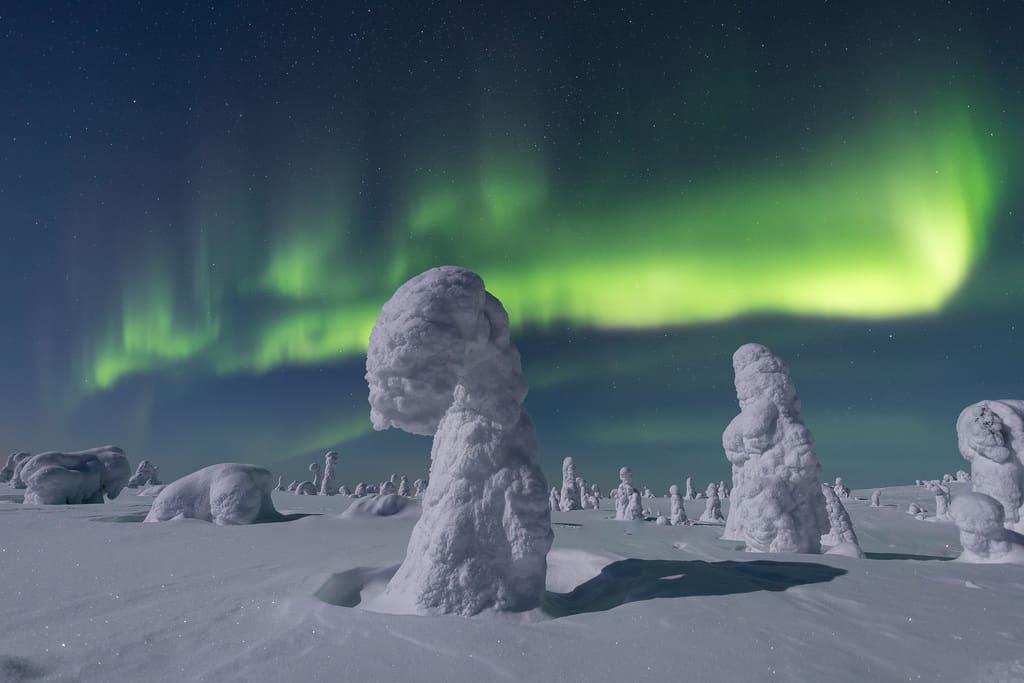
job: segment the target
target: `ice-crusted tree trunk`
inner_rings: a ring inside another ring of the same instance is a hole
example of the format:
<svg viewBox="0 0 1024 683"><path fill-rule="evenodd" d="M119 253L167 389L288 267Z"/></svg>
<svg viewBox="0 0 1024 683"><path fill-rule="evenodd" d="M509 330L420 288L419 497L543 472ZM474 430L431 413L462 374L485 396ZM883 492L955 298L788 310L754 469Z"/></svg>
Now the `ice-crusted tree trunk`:
<svg viewBox="0 0 1024 683"><path fill-rule="evenodd" d="M563 482L560 497L560 509L564 511L580 510L582 506L581 501L581 492L578 486L575 464L572 456L564 457L562 468Z"/></svg>
<svg viewBox="0 0 1024 683"><path fill-rule="evenodd" d="M987 495L998 501L1004 508L1005 524L1018 529L1024 528L1024 466L1021 459L1024 455L1024 401L1014 400L987 400L969 406L962 411L957 421L958 446L962 456L972 465L970 478L972 491Z"/></svg>
<svg viewBox="0 0 1024 683"><path fill-rule="evenodd" d="M403 284L385 305L371 335L366 364L373 426L378 430L395 427L417 434L433 435L430 477L423 499L421 516L413 530L404 560L385 590L385 597L419 611L474 615L484 610L517 611L538 607L544 592L547 554L552 542L548 488L536 458L538 449L532 422L521 407L527 391L518 353L510 341L507 314L499 301L486 291L480 277L468 270L447 266L427 271Z"/></svg>
<svg viewBox="0 0 1024 683"><path fill-rule="evenodd" d="M831 554L836 554L854 557L863 558L864 554L861 549L849 515L842 502L832 486L825 484L822 489L825 498L830 527L828 534L822 537L822 541L831 547L827 552Z"/></svg>
<svg viewBox="0 0 1024 683"><path fill-rule="evenodd" d="M736 392L741 411L731 422L723 433L723 447L732 467L732 486L730 510L723 539L745 541L748 551L771 552L820 553L820 536L828 530L828 520L819 477L820 465L814 452L813 438L801 419L799 400L785 363L761 344L746 344L738 349L733 356Z"/></svg>

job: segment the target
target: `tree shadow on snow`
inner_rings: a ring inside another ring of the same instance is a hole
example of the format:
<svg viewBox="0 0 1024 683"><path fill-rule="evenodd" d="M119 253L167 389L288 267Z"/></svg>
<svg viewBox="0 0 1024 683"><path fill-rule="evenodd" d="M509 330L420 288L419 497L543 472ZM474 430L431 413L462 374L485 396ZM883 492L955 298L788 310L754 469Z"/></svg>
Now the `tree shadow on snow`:
<svg viewBox="0 0 1024 683"><path fill-rule="evenodd" d="M764 591L783 591L794 586L827 582L848 572L835 567L812 563L770 561L766 560L709 562L697 560L687 561L626 559L606 566L599 575L580 585L568 593L545 593L543 611L554 618L609 610L628 603L663 598L726 595Z"/></svg>

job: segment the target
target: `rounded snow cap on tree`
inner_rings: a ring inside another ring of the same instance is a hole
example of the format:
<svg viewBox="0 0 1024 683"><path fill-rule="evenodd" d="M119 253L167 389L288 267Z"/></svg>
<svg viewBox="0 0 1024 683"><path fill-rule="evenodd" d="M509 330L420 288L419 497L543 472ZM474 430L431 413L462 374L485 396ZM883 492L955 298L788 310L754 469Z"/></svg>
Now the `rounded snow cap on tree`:
<svg viewBox="0 0 1024 683"><path fill-rule="evenodd" d="M376 431L395 427L414 434L433 435L441 419L457 399L504 424L519 418L519 407L527 392L518 353L510 343L508 316L500 302L486 291L482 279L472 271L454 266L443 266L426 271L404 283L384 306L370 336L366 368L372 424Z"/></svg>
<svg viewBox="0 0 1024 683"><path fill-rule="evenodd" d="M992 497L981 493L963 493L955 497L950 505L949 512L955 523L960 530L988 537L1001 533L1003 529L1005 515L1002 505Z"/></svg>
<svg viewBox="0 0 1024 683"><path fill-rule="evenodd" d="M327 462L334 463L338 460L338 453L335 451L330 451L325 454L325 459Z"/></svg>
<svg viewBox="0 0 1024 683"><path fill-rule="evenodd" d="M669 491L670 495L679 495L680 491L679 486L675 484L674 484L670 486Z"/></svg>
<svg viewBox="0 0 1024 683"><path fill-rule="evenodd" d="M620 481L632 481L632 472L630 468L626 467L621 467L619 473Z"/></svg>
<svg viewBox="0 0 1024 683"><path fill-rule="evenodd" d="M733 356L733 364L735 375L735 387L741 408L760 398L769 398L784 414L792 409L799 410L795 387L790 377L788 368L783 361L766 347L757 343L747 343L737 349Z"/></svg>

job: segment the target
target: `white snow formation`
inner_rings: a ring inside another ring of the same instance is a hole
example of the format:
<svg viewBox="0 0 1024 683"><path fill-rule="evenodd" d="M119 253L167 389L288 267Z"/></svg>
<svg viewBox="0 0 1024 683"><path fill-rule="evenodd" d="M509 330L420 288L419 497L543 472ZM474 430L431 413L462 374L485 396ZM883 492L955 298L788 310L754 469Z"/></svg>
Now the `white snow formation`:
<svg viewBox="0 0 1024 683"><path fill-rule="evenodd" d="M972 480L970 474L963 470L958 470L955 476L957 482L968 483Z"/></svg>
<svg viewBox="0 0 1024 683"><path fill-rule="evenodd" d="M419 611L474 615L484 610L517 611L539 607L545 590L546 558L552 542L548 488L538 462L534 426L521 405L528 391L517 350L510 340L508 316L500 301L486 291L482 278L467 269L449 266L430 269L404 283L384 306L370 336L366 374L373 427L379 431L393 426L415 434L434 435L431 455L430 482L423 499L421 515L412 532L404 560L385 590L386 597Z"/></svg>
<svg viewBox="0 0 1024 683"><path fill-rule="evenodd" d="M275 508L271 498L274 480L270 471L253 465L233 463L222 463L206 467L185 476L166 486L155 499L145 522L162 522L178 519L197 519L221 525L240 525L280 520L281 516Z"/></svg>
<svg viewBox="0 0 1024 683"><path fill-rule="evenodd" d="M307 480L299 483L294 492L298 495L317 495L318 491L316 484L312 481Z"/></svg>
<svg viewBox="0 0 1024 683"><path fill-rule="evenodd" d="M876 490L871 494L870 505L872 507L881 507L880 498L881 500L881 490Z"/></svg>
<svg viewBox="0 0 1024 683"><path fill-rule="evenodd" d="M670 499L670 515L669 522L674 526L687 525L689 522L681 494L678 485L672 484L669 489Z"/></svg>
<svg viewBox="0 0 1024 683"><path fill-rule="evenodd" d="M723 539L745 541L748 551L814 553L820 552L820 536L828 530L828 520L819 478L820 466L815 455L813 438L800 417L800 403L786 365L765 346L751 343L740 347L733 356L736 392L741 411L731 422L723 433L723 447L732 466L732 486L730 510Z"/></svg>
<svg viewBox="0 0 1024 683"><path fill-rule="evenodd" d="M822 488L825 499L830 528L828 533L822 537L822 542L831 547L827 550L827 554L835 554L858 558L864 558L864 554L860 546L849 515L835 489L825 484Z"/></svg>
<svg viewBox="0 0 1024 683"><path fill-rule="evenodd" d="M286 491L287 489L283 482L283 475L279 475L278 481L276 486L276 490L281 491Z"/></svg>
<svg viewBox="0 0 1024 683"><path fill-rule="evenodd" d="M693 486L691 477L687 477L685 482L686 490L685 496L686 500L696 500L697 496L695 490Z"/></svg>
<svg viewBox="0 0 1024 683"><path fill-rule="evenodd" d="M379 490L379 495L388 495L397 494L397 489L394 482L389 479L381 483Z"/></svg>
<svg viewBox="0 0 1024 683"><path fill-rule="evenodd" d="M1024 401L1014 400L988 400L973 404L962 411L957 421L958 446L961 454L971 465L971 482L973 491L991 496L1002 504L1007 526L1015 527L1024 520L1024 463Z"/></svg>
<svg viewBox="0 0 1024 683"><path fill-rule="evenodd" d="M338 453L334 451L330 451L325 454L325 462L323 470L323 474L319 489L320 495L332 496L337 494L339 486L336 477L336 470L338 457Z"/></svg>
<svg viewBox="0 0 1024 683"><path fill-rule="evenodd" d="M563 481L560 496L560 510L566 511L578 510L582 508L581 499L581 492L578 486L575 464L572 456L568 456L563 459L562 469Z"/></svg>
<svg viewBox="0 0 1024 683"><path fill-rule="evenodd" d="M9 456L4 467L0 471L0 483L9 482L13 480L15 472L19 464L31 457L31 454L26 452L12 452Z"/></svg>
<svg viewBox="0 0 1024 683"><path fill-rule="evenodd" d="M402 475L400 479L397 492L401 496L408 497L412 497L412 490L409 482L406 476Z"/></svg>
<svg viewBox="0 0 1024 683"><path fill-rule="evenodd" d="M131 468L121 448L110 445L72 453L50 452L39 453L18 463L16 476L27 488L23 503L37 505L98 504L104 502L104 495L111 499L116 498L127 483L131 475Z"/></svg>
<svg viewBox="0 0 1024 683"><path fill-rule="evenodd" d="M365 497L349 506L340 516L345 519L361 517L372 517L403 516L407 511L410 515L415 511L416 503L411 498L395 493L390 494L383 494Z"/></svg>
<svg viewBox="0 0 1024 683"><path fill-rule="evenodd" d="M729 491L724 481L720 480L718 487L718 492L721 499L729 499Z"/></svg>
<svg viewBox="0 0 1024 683"><path fill-rule="evenodd" d="M629 519L626 515L626 511L629 504L632 493L635 490L632 483L632 472L630 468L626 467L622 467L619 472L620 484L615 490L616 520L624 520Z"/></svg>
<svg viewBox="0 0 1024 683"><path fill-rule="evenodd" d="M126 485L129 488L137 488L144 485L149 482L151 477L156 475L157 470L149 460L142 460L137 467L135 473L131 476ZM159 480L153 484L155 485L159 484Z"/></svg>
<svg viewBox="0 0 1024 683"><path fill-rule="evenodd" d="M721 500L718 494L718 489L716 484L711 482L706 489L707 503L699 519L700 522L705 523L720 524L726 521L721 512Z"/></svg>
<svg viewBox="0 0 1024 683"><path fill-rule="evenodd" d="M942 521L952 521L948 511L951 499L949 487L944 484L936 482L930 482L928 488L935 496L936 506L936 510L935 519Z"/></svg>
<svg viewBox="0 0 1024 683"><path fill-rule="evenodd" d="M289 485L287 489L289 492L293 492L294 493L297 489L299 485L299 483L297 480L293 480Z"/></svg>
<svg viewBox="0 0 1024 683"><path fill-rule="evenodd" d="M549 498L549 503L551 511L560 511L560 503L559 492L557 487L552 487L550 491Z"/></svg>
<svg viewBox="0 0 1024 683"><path fill-rule="evenodd" d="M957 560L964 562L975 563L1024 564L1024 536L1005 527L1005 514L1003 505L993 497L980 493L973 492L959 495L953 498L950 508L950 515L960 531L960 540L964 550Z"/></svg>
<svg viewBox="0 0 1024 683"><path fill-rule="evenodd" d="M310 464L308 469L313 476L312 483L315 490L314 493L309 495L317 495L319 492L322 479L322 472L319 463L314 462Z"/></svg>
<svg viewBox="0 0 1024 683"><path fill-rule="evenodd" d="M835 495L841 499L848 499L850 496L850 490L844 483L842 477L836 477L833 489Z"/></svg>
<svg viewBox="0 0 1024 683"><path fill-rule="evenodd" d="M363 482L358 482L353 492L352 497L360 498L367 495L366 486Z"/></svg>
<svg viewBox="0 0 1024 683"><path fill-rule="evenodd" d="M627 505L624 514L624 519L632 521L639 520L644 520L644 515L640 492L634 489L629 495Z"/></svg>

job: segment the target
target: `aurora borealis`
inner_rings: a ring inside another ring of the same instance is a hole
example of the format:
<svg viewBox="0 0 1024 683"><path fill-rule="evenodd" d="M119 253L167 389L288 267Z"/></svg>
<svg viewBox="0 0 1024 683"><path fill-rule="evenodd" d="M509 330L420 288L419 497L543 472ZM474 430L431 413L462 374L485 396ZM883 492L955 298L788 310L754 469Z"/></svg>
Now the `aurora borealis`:
<svg viewBox="0 0 1024 683"><path fill-rule="evenodd" d="M0 144L0 215L5 216L3 265L11 283L0 296L12 331L1 344L0 435L10 451L115 442L176 472L218 459L293 464L315 451L338 446L355 473L369 479L426 462L421 441L370 432L360 358L380 305L404 279L433 265L454 263L475 269L509 309L524 359L547 467L567 453L602 465L607 480L626 457L641 477L726 476L717 439L733 411L729 354L742 341L761 340L788 358L829 473L862 483L869 462L902 479L938 475L957 464L951 423L962 404L1019 391L1024 364L1014 352L1022 296L1019 147L1023 58L1014 39L1019 11L919 4L841 8L805 6L784 17L740 5L637 4L626 9L601 3L500 7L309 4L301 10L186 4L171 10L94 8L23 9L0 19L5 63L28 63L3 79L5 139Z"/></svg>

